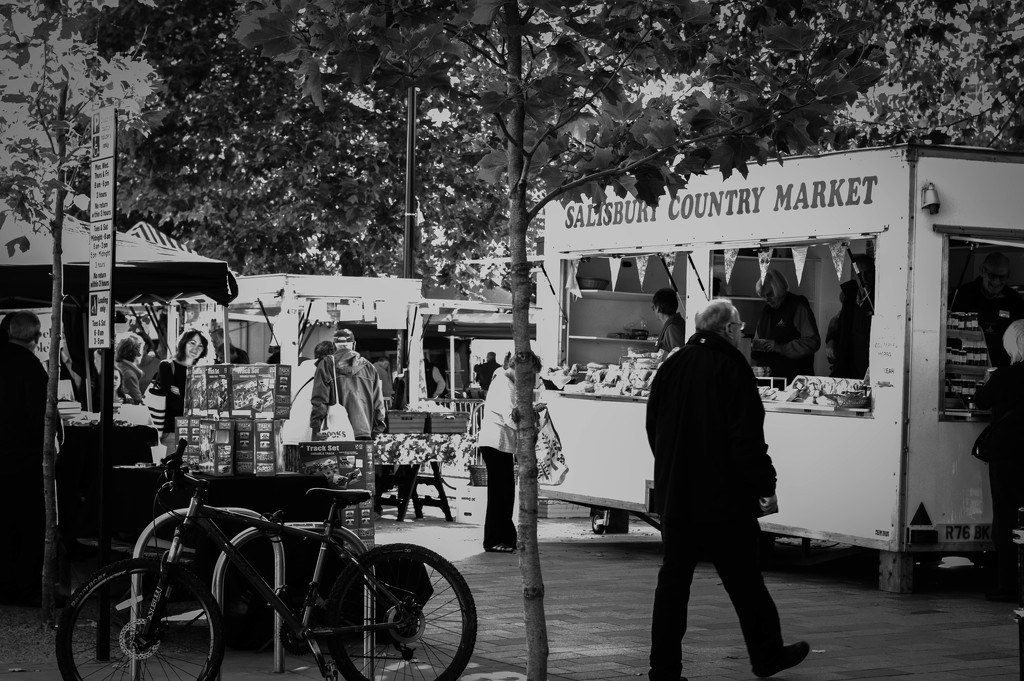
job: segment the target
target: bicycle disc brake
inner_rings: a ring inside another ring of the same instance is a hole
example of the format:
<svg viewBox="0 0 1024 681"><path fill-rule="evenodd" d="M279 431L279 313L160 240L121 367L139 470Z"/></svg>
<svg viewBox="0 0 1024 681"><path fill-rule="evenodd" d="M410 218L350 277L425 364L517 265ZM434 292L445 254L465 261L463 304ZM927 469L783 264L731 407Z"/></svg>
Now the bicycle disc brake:
<svg viewBox="0 0 1024 681"><path fill-rule="evenodd" d="M396 650L400 652L403 659L407 661L412 660L416 652L409 644L414 643L420 639L426 627L426 622L420 607L409 603L403 603L390 609L387 614L387 622L395 627L387 630L387 634Z"/></svg>
<svg viewBox="0 0 1024 681"><path fill-rule="evenodd" d="M125 624L118 636L118 644L121 650L125 653L127 658L137 660L148 659L157 653L160 647L160 640L158 636L148 642L141 638L140 633L147 623L145 619L134 619Z"/></svg>

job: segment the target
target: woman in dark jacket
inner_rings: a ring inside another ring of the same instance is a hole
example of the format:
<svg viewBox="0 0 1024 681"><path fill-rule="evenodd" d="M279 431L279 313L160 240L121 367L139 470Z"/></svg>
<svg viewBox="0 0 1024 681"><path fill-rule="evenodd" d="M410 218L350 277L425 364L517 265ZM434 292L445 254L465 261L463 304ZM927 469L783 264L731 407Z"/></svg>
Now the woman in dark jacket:
<svg viewBox="0 0 1024 681"><path fill-rule="evenodd" d="M143 341L138 335L129 332L118 340L115 347L115 370L121 374L121 391L126 403L139 404L143 402L141 383L143 372L139 364L143 351Z"/></svg>
<svg viewBox="0 0 1024 681"><path fill-rule="evenodd" d="M1003 345L1010 358L1011 365L991 370L986 376L986 382L974 396L978 407L992 410L991 423L995 424L992 437L994 455L988 464L992 503L992 534L996 552L996 588L985 595L989 600L1017 602L1017 554L1012 534L1017 521L1017 509L1024 506L1024 459L1020 452L1024 438L1024 341L1024 320L1018 320L1011 323L1003 335Z"/></svg>
<svg viewBox="0 0 1024 681"><path fill-rule="evenodd" d="M188 368L208 354L209 341L198 329L190 329L181 334L178 340L174 358L161 361L157 374L159 387L167 397L164 426L161 442L168 447L168 454L172 454L176 447L175 417L184 415L184 399Z"/></svg>

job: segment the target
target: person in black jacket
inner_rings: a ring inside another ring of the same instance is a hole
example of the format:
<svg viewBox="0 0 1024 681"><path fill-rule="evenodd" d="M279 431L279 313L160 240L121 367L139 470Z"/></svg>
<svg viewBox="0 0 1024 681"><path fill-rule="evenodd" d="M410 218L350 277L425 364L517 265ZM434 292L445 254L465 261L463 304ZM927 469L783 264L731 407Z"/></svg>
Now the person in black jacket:
<svg viewBox="0 0 1024 681"><path fill-rule="evenodd" d="M810 650L805 641L784 647L778 612L761 576L757 555L759 531L758 516L777 510L775 469L767 452L763 429L764 413L752 371L738 347L743 321L730 301L717 299L696 316L696 332L681 349L661 365L652 384L646 414L646 432L654 457L654 510L660 514L664 556L659 572L653 610L649 681L679 681L682 668L681 647L687 624L687 607L694 570L701 556L710 557L736 610L754 673L763 678L800 663Z"/></svg>
<svg viewBox="0 0 1024 681"><path fill-rule="evenodd" d="M160 442L167 447L167 455L174 454L178 440L175 424L175 417L183 416L185 411L185 391L188 369L208 354L209 342L204 334L197 329L188 329L179 336L174 357L160 362L157 374L158 385L166 398L165 420Z"/></svg>
<svg viewBox="0 0 1024 681"><path fill-rule="evenodd" d="M0 427L4 434L3 458L5 478L8 482L0 499L0 514L7 519L2 560L0 560L0 603L37 606L41 603L45 523L43 472L44 425L48 376L35 352L41 333L41 324L37 314L20 310L4 317L7 339L0 347Z"/></svg>
<svg viewBox="0 0 1024 681"><path fill-rule="evenodd" d="M992 440L994 455L988 464L992 504L992 535L996 556L995 588L986 593L986 598L994 601L1017 602L1017 552L1013 539L1013 531L1017 523L1017 509L1024 506L1024 461L1019 454L1024 438L1024 340L1024 320L1016 320L1009 324L1003 335L1003 347L1011 364L987 372L985 384L976 392L975 401L978 407L992 410L993 435Z"/></svg>

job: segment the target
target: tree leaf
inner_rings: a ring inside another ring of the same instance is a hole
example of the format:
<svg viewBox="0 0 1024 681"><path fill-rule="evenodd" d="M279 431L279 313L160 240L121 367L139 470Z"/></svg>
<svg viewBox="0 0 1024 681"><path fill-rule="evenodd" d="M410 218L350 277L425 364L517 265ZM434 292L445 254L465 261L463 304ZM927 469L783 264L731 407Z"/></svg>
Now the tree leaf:
<svg viewBox="0 0 1024 681"><path fill-rule="evenodd" d="M679 141L677 132L675 126L671 121L661 120L657 120L652 122L644 136L644 138L650 146L656 149L662 149L674 146Z"/></svg>
<svg viewBox="0 0 1024 681"><path fill-rule="evenodd" d="M789 26L781 24L765 28L764 35L769 48L785 53L805 53L812 49L817 39L817 33L804 24Z"/></svg>
<svg viewBox="0 0 1024 681"><path fill-rule="evenodd" d="M490 24L504 0L476 0L476 5L472 15L471 22L477 25L483 25Z"/></svg>

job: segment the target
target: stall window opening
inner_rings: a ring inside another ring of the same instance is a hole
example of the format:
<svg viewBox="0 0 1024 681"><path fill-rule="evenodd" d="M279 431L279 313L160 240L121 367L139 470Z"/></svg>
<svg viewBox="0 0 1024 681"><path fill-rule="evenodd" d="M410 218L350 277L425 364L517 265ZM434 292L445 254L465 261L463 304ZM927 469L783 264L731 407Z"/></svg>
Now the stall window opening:
<svg viewBox="0 0 1024 681"><path fill-rule="evenodd" d="M871 328L876 296L874 288L874 239L855 239L834 244L827 243L778 245L772 247L713 251L712 256L713 289L717 295L729 298L737 307L745 324L741 349L765 385L785 387L787 397L802 378L832 390L835 386L864 388L870 366Z"/></svg>
<svg viewBox="0 0 1024 681"><path fill-rule="evenodd" d="M1003 334L1011 322L1024 317L1024 241L1019 247L1008 243L992 244L983 240L948 238L946 307L943 385L943 403L946 411L974 410L973 398L988 368L1007 366L1009 357L1003 346Z"/></svg>

